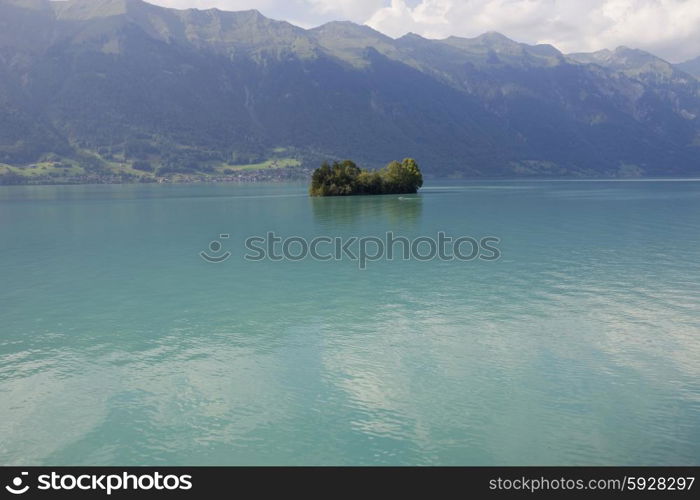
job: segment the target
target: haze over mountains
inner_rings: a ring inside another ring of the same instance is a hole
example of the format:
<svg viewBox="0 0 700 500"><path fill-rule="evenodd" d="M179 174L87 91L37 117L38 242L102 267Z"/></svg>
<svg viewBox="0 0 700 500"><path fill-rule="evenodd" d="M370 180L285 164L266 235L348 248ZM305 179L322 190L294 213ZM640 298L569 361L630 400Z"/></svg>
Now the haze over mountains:
<svg viewBox="0 0 700 500"><path fill-rule="evenodd" d="M395 40L367 27L347 22L334 22L309 30L266 18L256 11L234 12L165 9L137 0L0 0L0 163L16 167L34 165L144 175L184 172L216 172L269 160L312 166L321 159L350 158L370 168L407 155L417 158L427 176L678 176L700 174L700 59L675 66L648 53L624 47L587 54L564 55L550 45L523 45L494 32L471 39L430 40L411 34ZM24 169L1 167L18 175Z"/></svg>

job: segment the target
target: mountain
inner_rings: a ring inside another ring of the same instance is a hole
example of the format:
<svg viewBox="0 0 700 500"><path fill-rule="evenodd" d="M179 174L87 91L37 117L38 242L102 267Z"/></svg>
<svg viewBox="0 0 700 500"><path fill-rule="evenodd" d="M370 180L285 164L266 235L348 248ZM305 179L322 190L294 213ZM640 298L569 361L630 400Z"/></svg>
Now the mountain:
<svg viewBox="0 0 700 500"><path fill-rule="evenodd" d="M676 68L687 73L696 77L696 78L700 78L700 57L696 58L676 65Z"/></svg>
<svg viewBox="0 0 700 500"><path fill-rule="evenodd" d="M352 158L364 167L377 167L395 158L416 157L427 177L444 176L628 176L697 175L700 168L700 82L672 65L645 52L625 48L588 54L564 55L549 45L525 45L493 32L474 38L426 39L412 33L395 40L368 27L337 21L309 30L266 18L256 11L182 10L166 9L137 0L0 0L0 165L4 182L110 178L147 180L168 175L227 175L259 168L314 166L323 159Z"/></svg>

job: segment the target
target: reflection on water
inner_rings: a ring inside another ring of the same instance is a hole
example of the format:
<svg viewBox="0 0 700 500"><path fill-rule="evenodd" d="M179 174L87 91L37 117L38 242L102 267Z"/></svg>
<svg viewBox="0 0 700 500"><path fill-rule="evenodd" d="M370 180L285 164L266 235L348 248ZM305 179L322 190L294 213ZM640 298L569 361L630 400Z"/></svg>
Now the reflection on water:
<svg viewBox="0 0 700 500"><path fill-rule="evenodd" d="M0 464L184 465L189 464L601 464L700 464L700 183L672 182L482 182L427 187L416 197L389 196L307 199L304 186L80 186L0 189L0 441ZM431 236L438 232L502 238L499 262L377 261L363 271L350 261L248 262L243 259L243 237L274 231L283 236L329 234L376 235L390 229ZM222 265L207 264L197 254L224 231L233 256Z"/></svg>
<svg viewBox="0 0 700 500"><path fill-rule="evenodd" d="M381 221L390 227L415 225L421 218L423 207L423 197L419 195L391 195L369 196L331 197L313 197L309 199L315 220L321 227L333 230L341 227L352 226L360 226L368 221L376 222Z"/></svg>

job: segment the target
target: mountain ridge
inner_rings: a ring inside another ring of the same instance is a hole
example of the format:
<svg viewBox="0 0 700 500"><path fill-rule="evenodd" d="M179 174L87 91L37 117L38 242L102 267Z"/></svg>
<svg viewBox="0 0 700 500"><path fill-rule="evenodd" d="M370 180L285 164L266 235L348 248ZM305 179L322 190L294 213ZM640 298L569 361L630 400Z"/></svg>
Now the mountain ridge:
<svg viewBox="0 0 700 500"><path fill-rule="evenodd" d="M700 56L695 58L675 65L677 68L686 73L696 77L696 78L700 78Z"/></svg>
<svg viewBox="0 0 700 500"><path fill-rule="evenodd" d="M261 165L314 166L319 160L351 157L372 168L394 158L414 156L428 176L593 176L686 175L697 173L700 142L700 82L681 68L645 52L626 47L589 54L563 54L551 45L525 45L497 33L432 40L411 33L395 40L371 28L348 22L332 22L308 30L265 17L257 11L183 10L167 9L138 0L0 0L0 164L0 174L45 180L83 173L113 174L128 180L153 179L169 175L217 175Z"/></svg>

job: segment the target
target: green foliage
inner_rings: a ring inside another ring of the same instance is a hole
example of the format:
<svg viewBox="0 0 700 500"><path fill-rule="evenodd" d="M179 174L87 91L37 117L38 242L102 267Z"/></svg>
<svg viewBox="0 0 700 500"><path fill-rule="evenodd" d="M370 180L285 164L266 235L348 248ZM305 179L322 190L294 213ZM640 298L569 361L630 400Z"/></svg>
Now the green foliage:
<svg viewBox="0 0 700 500"><path fill-rule="evenodd" d="M28 180L27 177L18 174L14 172L9 171L4 173L0 174L0 185L9 185L26 184Z"/></svg>
<svg viewBox="0 0 700 500"><path fill-rule="evenodd" d="M157 170L157 176L164 176L170 174L184 174L196 172L194 171L196 170L188 167L189 166L172 163L161 166Z"/></svg>
<svg viewBox="0 0 700 500"><path fill-rule="evenodd" d="M392 161L383 171L385 190L390 193L415 193L423 184L423 179L419 168L415 160L411 158L406 158L400 163L396 161Z"/></svg>
<svg viewBox="0 0 700 500"><path fill-rule="evenodd" d="M152 166L150 162L142 160L138 160L133 163L132 167L136 170L138 170L146 172L152 172L154 171L154 167Z"/></svg>
<svg viewBox="0 0 700 500"><path fill-rule="evenodd" d="M361 170L354 162L347 160L340 162L334 162L332 166L325 162L312 175L312 180L309 192L311 196L336 196L382 194L414 194L423 184L423 178L417 163L413 158L406 158L401 163L393 161L380 171Z"/></svg>

